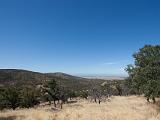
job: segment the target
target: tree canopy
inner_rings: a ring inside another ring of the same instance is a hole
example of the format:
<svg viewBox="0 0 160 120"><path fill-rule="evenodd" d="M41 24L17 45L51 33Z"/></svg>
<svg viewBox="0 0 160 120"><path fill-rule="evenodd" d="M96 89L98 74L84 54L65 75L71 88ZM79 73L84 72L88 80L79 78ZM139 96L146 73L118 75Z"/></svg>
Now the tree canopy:
<svg viewBox="0 0 160 120"><path fill-rule="evenodd" d="M160 45L154 45L156 46L150 45L146 45L137 52L138 53L133 54L133 56L135 60L135 64L133 65L128 65L126 69L129 75L128 82L132 88L135 88L136 93L140 94L142 93L146 96L148 101L151 97L155 103L155 97L158 97L160 94Z"/></svg>

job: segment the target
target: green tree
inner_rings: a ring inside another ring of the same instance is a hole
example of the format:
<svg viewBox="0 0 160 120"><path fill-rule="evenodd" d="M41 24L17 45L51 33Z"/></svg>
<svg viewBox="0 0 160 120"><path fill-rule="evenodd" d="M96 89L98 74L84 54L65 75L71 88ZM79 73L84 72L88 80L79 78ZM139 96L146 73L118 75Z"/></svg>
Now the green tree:
<svg viewBox="0 0 160 120"><path fill-rule="evenodd" d="M121 96L122 94L122 88L121 84L117 83L115 86L118 92L118 95Z"/></svg>
<svg viewBox="0 0 160 120"><path fill-rule="evenodd" d="M88 92L84 90L79 92L79 97L81 97L87 99L88 95Z"/></svg>
<svg viewBox="0 0 160 120"><path fill-rule="evenodd" d="M148 102L151 97L154 103L155 101L155 97L158 97L160 94L160 45L150 46L152 45L147 45L142 48L136 53L133 56L135 60L135 65L129 65L126 69L129 75L129 79L128 79L131 84L131 86L135 88L137 92L137 93L141 94L142 93L146 95Z"/></svg>
<svg viewBox="0 0 160 120"><path fill-rule="evenodd" d="M39 104L38 97L38 95L37 90L36 90L32 88L26 87L28 88L24 88L21 93L21 107L29 108L33 107L38 104Z"/></svg>
<svg viewBox="0 0 160 120"><path fill-rule="evenodd" d="M6 88L2 91L1 92L1 96L0 94L1 98L1 107L6 108L12 108L14 111L19 105L19 99L20 101L19 96L19 91L14 87L10 86Z"/></svg>
<svg viewBox="0 0 160 120"><path fill-rule="evenodd" d="M76 93L72 90L68 90L67 93L68 91L68 96L70 99L70 100L75 97L76 97Z"/></svg>
<svg viewBox="0 0 160 120"><path fill-rule="evenodd" d="M103 94L103 95L107 96L111 94L111 87L109 86L111 86L109 82L105 81L107 82L103 82L101 85L101 87Z"/></svg>
<svg viewBox="0 0 160 120"><path fill-rule="evenodd" d="M55 79L52 79L52 80L48 81L48 83L47 83L46 87L44 88L45 93L47 93L52 99L54 101L54 105L56 107L56 100L59 100L59 89ZM50 99L51 100L51 99ZM50 102L51 102L51 101Z"/></svg>
<svg viewBox="0 0 160 120"><path fill-rule="evenodd" d="M0 110L3 110L6 106L6 99L5 101L3 96L4 94L4 89L5 91L4 87L0 87Z"/></svg>

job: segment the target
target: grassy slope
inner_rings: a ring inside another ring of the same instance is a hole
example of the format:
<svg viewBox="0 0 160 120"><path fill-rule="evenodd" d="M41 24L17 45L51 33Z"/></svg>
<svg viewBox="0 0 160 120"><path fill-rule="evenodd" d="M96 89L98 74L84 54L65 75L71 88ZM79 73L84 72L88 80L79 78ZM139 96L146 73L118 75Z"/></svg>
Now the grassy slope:
<svg viewBox="0 0 160 120"><path fill-rule="evenodd" d="M14 111L8 110L10 111L2 112L0 114L1 118L0 120L13 120L11 119L6 119L9 118L15 118L15 120L64 120L160 120L160 113L158 112L156 107L152 104L150 104L146 103L146 100L142 97L132 96L128 96L130 97L113 97L110 102L106 102L101 104L101 105L93 103L88 102L90 101L81 100L76 103L71 104L67 104L65 105L63 110L55 112L52 111L50 106L41 107L33 109L26 109Z"/></svg>

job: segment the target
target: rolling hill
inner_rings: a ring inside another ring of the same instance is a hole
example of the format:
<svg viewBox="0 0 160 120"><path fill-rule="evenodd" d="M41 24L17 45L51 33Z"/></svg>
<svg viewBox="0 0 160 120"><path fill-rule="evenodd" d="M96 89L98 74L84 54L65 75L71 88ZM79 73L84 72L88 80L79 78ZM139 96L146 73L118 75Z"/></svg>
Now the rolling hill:
<svg viewBox="0 0 160 120"><path fill-rule="evenodd" d="M78 77L70 75L63 73L58 72L56 73L43 73L30 71L26 70L16 69L0 69L0 85L2 86L6 85L10 85L21 86L21 87L30 85L31 86L35 86L40 85L44 83L49 80L54 79L56 80L58 84L62 84L61 85L70 89L76 90L87 89L88 89L92 86L90 85L95 85L95 86L99 85L104 82L104 80L90 79Z"/></svg>

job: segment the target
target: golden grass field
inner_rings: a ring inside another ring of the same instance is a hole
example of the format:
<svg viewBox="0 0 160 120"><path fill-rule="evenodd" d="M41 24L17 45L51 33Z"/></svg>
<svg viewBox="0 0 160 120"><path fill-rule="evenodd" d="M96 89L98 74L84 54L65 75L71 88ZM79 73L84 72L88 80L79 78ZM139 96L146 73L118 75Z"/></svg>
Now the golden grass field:
<svg viewBox="0 0 160 120"><path fill-rule="evenodd" d="M14 111L10 110L5 110L7 111L0 112L0 120L160 120L160 112L159 108L155 105L146 102L146 100L142 97L133 96L125 97L120 97L116 96L118 97L112 97L110 101L111 102L105 102L101 104L92 103L86 100L79 100L78 102L64 105L62 110L57 111L51 110L51 107L47 106L40 107L32 109L23 109Z"/></svg>

